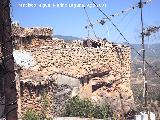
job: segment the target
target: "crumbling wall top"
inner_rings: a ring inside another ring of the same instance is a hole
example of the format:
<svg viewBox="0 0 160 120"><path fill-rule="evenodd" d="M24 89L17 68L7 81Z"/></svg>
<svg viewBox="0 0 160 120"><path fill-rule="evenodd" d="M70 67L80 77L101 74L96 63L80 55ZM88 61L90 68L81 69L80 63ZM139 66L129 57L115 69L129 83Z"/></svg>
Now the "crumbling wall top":
<svg viewBox="0 0 160 120"><path fill-rule="evenodd" d="M12 31L12 36L24 37L31 36L48 36L52 37L53 33L53 28L49 27L39 27L25 28L21 27L19 23L12 23L12 27L11 25Z"/></svg>

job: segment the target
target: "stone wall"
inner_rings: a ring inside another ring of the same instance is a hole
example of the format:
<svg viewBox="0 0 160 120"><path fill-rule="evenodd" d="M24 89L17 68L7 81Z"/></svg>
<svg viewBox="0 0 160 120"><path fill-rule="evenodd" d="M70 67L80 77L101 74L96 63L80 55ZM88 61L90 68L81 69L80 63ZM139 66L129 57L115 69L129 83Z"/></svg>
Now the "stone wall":
<svg viewBox="0 0 160 120"><path fill-rule="evenodd" d="M72 87L71 87L68 85L61 85L56 83L53 75L48 75L44 74L40 71L35 71L28 69L24 69L20 72L19 76L20 75L18 79L17 77L17 82L19 78L20 80L21 85L20 89L21 97L17 96L19 101L22 101L20 102L19 103L21 108L20 108L22 116L29 110L32 110L36 112L36 113L40 113L42 115L46 115L48 119L49 118L52 118L61 115L63 110L64 110L65 104L68 99L71 98L72 91Z"/></svg>
<svg viewBox="0 0 160 120"><path fill-rule="evenodd" d="M50 36L50 38L53 34L53 29L49 27L39 27L25 28L20 26L19 23L12 23L12 36L26 37L29 36Z"/></svg>
<svg viewBox="0 0 160 120"><path fill-rule="evenodd" d="M52 38L53 33L53 29L49 27L41 27L25 28L20 26L19 23L13 22L12 25L11 29L12 31L12 36L13 44L15 49L21 49L30 47L34 47L33 46L33 45L37 46L42 43L42 41L46 40L47 39L51 40ZM30 46L31 44L32 46Z"/></svg>
<svg viewBox="0 0 160 120"><path fill-rule="evenodd" d="M53 118L54 113L53 106L53 102L54 98L52 97L54 97L53 92L55 86L54 85L52 82L48 82L48 84L44 83L46 84L33 84L33 82L31 81L26 81L28 82L21 81L21 97L18 99L21 99L21 109L22 113L20 114L24 115L28 110L32 110L41 114L42 115L47 116L49 118Z"/></svg>
<svg viewBox="0 0 160 120"><path fill-rule="evenodd" d="M86 97L95 102L99 104L106 104L106 103L110 104L114 111L121 114L126 114L133 106L134 101L132 92L130 88L130 63L131 59L130 54L130 48L126 46L113 44L109 42L104 42L100 48L86 47L82 47L81 44L76 45L75 43L68 45L63 42L55 42L45 42L36 47L31 47L25 51L30 52L34 57L37 64L28 70L23 72L22 77L23 80L27 79L31 79L35 80L35 76L41 76L37 79L41 80L40 78L46 79L48 77L55 80L56 83L68 83L73 89L70 96L74 96L77 94L82 98ZM67 46L63 47L64 43ZM74 85L71 84L74 83ZM78 93L77 91L78 88ZM25 95L24 98L25 100Z"/></svg>
<svg viewBox="0 0 160 120"><path fill-rule="evenodd" d="M126 46L107 43L105 47L97 48L79 47L59 48L55 48L52 46L37 48L32 48L27 52L31 52L35 58L38 64L33 68L34 70L41 71L42 74L48 75L52 74L56 80L58 74L63 74L63 75L78 79L80 80L79 94L82 98L87 96L87 97L96 102L101 101L100 103L104 102L104 100L108 101L113 104L113 108L117 107L119 112L123 112L125 113L130 110L133 105L133 97L132 92L130 88L130 52L130 48ZM120 110L124 107L123 111ZM69 79L65 79L69 82Z"/></svg>
<svg viewBox="0 0 160 120"><path fill-rule="evenodd" d="M117 76L123 80L125 82L126 80L129 86L130 82L130 54L130 48L128 47L121 47L114 45L114 46L103 48L82 48L84 47L70 48L65 49L59 48L53 48L52 46L48 47L40 48L34 48L27 51L31 52L35 58L38 63L37 66L42 69L42 71L50 72L52 73L57 72L79 78L89 74L93 74L97 72L98 71L100 72L109 71L111 75Z"/></svg>

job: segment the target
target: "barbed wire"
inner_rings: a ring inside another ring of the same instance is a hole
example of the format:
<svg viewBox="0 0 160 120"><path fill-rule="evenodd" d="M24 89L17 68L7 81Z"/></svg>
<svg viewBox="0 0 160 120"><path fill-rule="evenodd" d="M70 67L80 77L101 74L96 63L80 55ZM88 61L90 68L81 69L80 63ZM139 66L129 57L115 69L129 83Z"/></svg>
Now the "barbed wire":
<svg viewBox="0 0 160 120"><path fill-rule="evenodd" d="M94 28L91 21L89 16L87 12L85 7L84 6L84 10L86 14L88 21L90 25L90 27L91 27L95 37L97 38ZM88 27L85 27L85 28L89 30ZM88 35L88 37L89 37L89 36Z"/></svg>
<svg viewBox="0 0 160 120"><path fill-rule="evenodd" d="M148 26L150 27L146 27L144 30L143 35L148 37L152 35L152 33L155 33L159 31L160 30L160 26ZM142 34L142 33L141 32L141 34Z"/></svg>
<svg viewBox="0 0 160 120"><path fill-rule="evenodd" d="M139 3L134 5L133 6L123 10L119 12L108 16L108 18L105 18L99 19L91 25L90 24L85 26L86 27L91 27L97 24L99 24L104 25L108 19L109 18L110 19L114 17L119 16L122 14L130 12L131 10L135 10L134 9L139 7ZM145 5L151 2L151 0L149 0L141 3L144 5ZM97 7L98 7L97 3L96 6Z"/></svg>

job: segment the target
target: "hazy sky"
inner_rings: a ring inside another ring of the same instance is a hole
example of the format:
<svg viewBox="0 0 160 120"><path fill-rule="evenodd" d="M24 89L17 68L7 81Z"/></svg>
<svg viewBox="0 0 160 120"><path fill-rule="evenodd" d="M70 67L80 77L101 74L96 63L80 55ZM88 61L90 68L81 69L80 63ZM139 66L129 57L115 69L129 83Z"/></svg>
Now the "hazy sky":
<svg viewBox="0 0 160 120"><path fill-rule="evenodd" d="M82 38L87 37L87 30L85 29L85 25L87 25L88 21L83 7L81 5L78 9L78 4L82 4L86 5L88 4L92 4L92 0L11 0L11 7L12 5L11 11L12 21L17 21L24 27L42 27L40 26L46 27L48 26L53 27L54 31L54 35L55 34L80 37ZM136 43L140 42L139 33L141 32L140 23L140 10L141 9L137 8L136 9L131 11L128 13L112 18L112 20L118 27L128 40L128 41L132 43ZM101 5L101 9L108 15L113 14L119 12L124 9L128 8L134 5L140 1L136 0L94 0L97 4ZM160 24L160 0L152 0L149 4L145 5L143 10L144 26L155 25L159 26ZM105 25L101 26L103 25L98 24L94 26L95 32L98 37L106 38L114 42L125 42L108 20ZM93 23L98 19L104 18L104 16L92 5L88 6L86 9L90 18ZM153 41L157 41L159 39L159 35L157 34L152 37ZM25 4L34 4L34 6L32 7L26 7L26 5L23 7L20 5ZM57 4L61 4L59 3L66 4L66 6L61 7L57 7ZM90 32L90 37L94 37L93 31L91 29ZM42 4L51 4L50 8L48 5L48 7L44 5L44 9ZM75 4L77 8L75 8L71 7L71 4ZM40 6L41 3L41 8ZM54 4L55 6L52 5ZM70 4L70 9L69 7ZM105 5L107 6L102 6Z"/></svg>

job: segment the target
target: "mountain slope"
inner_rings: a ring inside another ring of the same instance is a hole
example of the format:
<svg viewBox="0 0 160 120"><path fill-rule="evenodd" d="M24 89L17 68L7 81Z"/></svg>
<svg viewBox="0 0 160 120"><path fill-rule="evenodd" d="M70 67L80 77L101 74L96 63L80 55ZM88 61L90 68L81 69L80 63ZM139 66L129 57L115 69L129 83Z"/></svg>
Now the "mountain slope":
<svg viewBox="0 0 160 120"><path fill-rule="evenodd" d="M72 36L68 36L58 35L54 35L54 38L64 39L66 41L78 40L82 40L82 38L80 38Z"/></svg>

